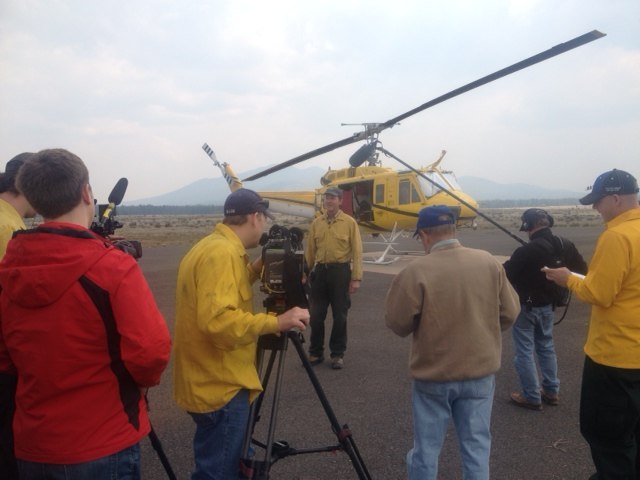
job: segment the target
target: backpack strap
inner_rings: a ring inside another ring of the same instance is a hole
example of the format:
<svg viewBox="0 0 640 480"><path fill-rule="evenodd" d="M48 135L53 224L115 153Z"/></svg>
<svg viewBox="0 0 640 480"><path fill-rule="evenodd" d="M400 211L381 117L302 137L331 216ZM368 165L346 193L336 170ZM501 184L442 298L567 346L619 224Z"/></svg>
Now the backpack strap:
<svg viewBox="0 0 640 480"><path fill-rule="evenodd" d="M541 248L547 253L551 255L555 261L560 260L563 264L566 262L565 255L565 242L562 237L553 235L552 242L545 238L537 238L531 241L530 244L539 246Z"/></svg>

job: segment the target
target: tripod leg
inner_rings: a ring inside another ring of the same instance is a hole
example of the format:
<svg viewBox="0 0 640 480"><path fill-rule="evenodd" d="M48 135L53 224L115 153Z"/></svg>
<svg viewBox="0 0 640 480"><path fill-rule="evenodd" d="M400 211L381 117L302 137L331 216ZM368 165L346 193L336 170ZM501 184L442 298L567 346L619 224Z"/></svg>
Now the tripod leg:
<svg viewBox="0 0 640 480"><path fill-rule="evenodd" d="M361 480L370 480L371 477L357 448L349 430L347 425L341 426L338 421L317 377L305 353L302 344L300 332L287 332L287 334L292 341L297 351L301 361L305 369L312 384L335 433L337 438L344 450L350 458L353 466Z"/></svg>
<svg viewBox="0 0 640 480"><path fill-rule="evenodd" d="M259 464L254 457L251 446L255 427L260 417L261 407L271 374L275 360L276 351L271 351L265 372L261 378L261 383L263 387L263 391L251 405L243 445L240 463L241 478L250 479L256 478L256 471L259 470ZM262 374L264 362L265 349L259 347L257 353L256 367L259 374Z"/></svg>
<svg viewBox="0 0 640 480"><path fill-rule="evenodd" d="M272 465L273 447L277 417L278 408L283 378L286 349L279 352L280 356L278 362L278 368L276 376L276 380L272 398L271 414L267 436L265 455L265 476L260 478L268 479L270 467Z"/></svg>
<svg viewBox="0 0 640 480"><path fill-rule="evenodd" d="M251 479L268 480L270 467L274 463L273 456L273 441L275 434L278 407L284 372L286 349L288 345L286 335L265 343L272 348L267 366L261 381L263 387L263 391L256 401L252 404L244 442L240 468L243 478ZM258 461L250 455L252 439L256 423L259 419L259 414L267 389L270 377L277 357L278 362L276 374L275 385L272 396L272 404L263 461ZM258 356L257 369L261 373L264 356L264 348L259 348Z"/></svg>
<svg viewBox="0 0 640 480"><path fill-rule="evenodd" d="M149 436L152 446L156 452L167 475L170 480L178 480L167 457L165 453L159 438L151 425Z"/></svg>

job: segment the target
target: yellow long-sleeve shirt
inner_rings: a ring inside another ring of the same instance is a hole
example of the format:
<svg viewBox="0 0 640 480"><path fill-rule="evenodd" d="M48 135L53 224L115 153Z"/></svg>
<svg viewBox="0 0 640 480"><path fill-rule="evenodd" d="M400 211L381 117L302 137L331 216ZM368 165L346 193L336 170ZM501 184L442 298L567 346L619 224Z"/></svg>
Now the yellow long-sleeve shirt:
<svg viewBox="0 0 640 480"><path fill-rule="evenodd" d="M253 314L251 285L258 277L251 269L245 249L237 235L227 226L220 223L216 225L214 232L197 243L182 260L178 273L176 299L176 318L174 340L174 397L177 404L187 411L199 413L214 411L225 405L242 389L250 389L250 400L254 399L262 388L255 364L257 339L260 335L278 332L277 317L263 313Z"/></svg>
<svg viewBox="0 0 640 480"><path fill-rule="evenodd" d="M12 205L0 198L0 259L4 256L8 243L12 237L13 233L17 230L25 229L26 227L22 218Z"/></svg>
<svg viewBox="0 0 640 480"><path fill-rule="evenodd" d="M305 252L305 259L310 269L317 263L347 263L352 262L351 280L361 280L363 275L362 262L362 243L359 229L355 220L344 212L339 211L331 221L327 218L326 214L318 217L313 221L310 227Z"/></svg>
<svg viewBox="0 0 640 480"><path fill-rule="evenodd" d="M640 368L640 208L635 208L620 215L607 223L607 228L598 240L588 273L584 279L571 275L568 281L568 286L579 299L592 305L592 309L587 340L584 349L585 353L595 362L604 365L621 368Z"/></svg>

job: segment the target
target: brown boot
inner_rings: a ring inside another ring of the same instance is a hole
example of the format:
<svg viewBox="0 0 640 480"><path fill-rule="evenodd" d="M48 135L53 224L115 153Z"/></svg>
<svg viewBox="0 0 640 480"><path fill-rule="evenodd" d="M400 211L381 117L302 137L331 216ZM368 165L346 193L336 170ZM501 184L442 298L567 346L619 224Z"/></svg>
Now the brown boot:
<svg viewBox="0 0 640 480"><path fill-rule="evenodd" d="M543 390L541 390L541 397L542 401L548 405L552 406L556 406L559 405L559 398L558 394L554 394L548 393Z"/></svg>
<svg viewBox="0 0 640 480"><path fill-rule="evenodd" d="M520 407L532 410L541 411L542 409L542 403L533 403L528 401L521 393L517 392L513 392L510 396L511 402Z"/></svg>

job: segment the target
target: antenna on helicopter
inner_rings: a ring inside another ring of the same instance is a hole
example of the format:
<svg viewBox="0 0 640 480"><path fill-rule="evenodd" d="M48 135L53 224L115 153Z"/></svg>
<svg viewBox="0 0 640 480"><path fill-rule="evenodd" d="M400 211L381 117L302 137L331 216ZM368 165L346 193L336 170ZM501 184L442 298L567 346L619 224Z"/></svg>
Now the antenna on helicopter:
<svg viewBox="0 0 640 480"><path fill-rule="evenodd" d="M434 162L428 166L427 165L426 170L435 169L440 163L443 159L447 152L447 151L443 149L438 159Z"/></svg>

